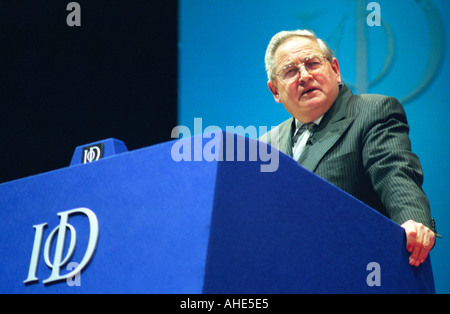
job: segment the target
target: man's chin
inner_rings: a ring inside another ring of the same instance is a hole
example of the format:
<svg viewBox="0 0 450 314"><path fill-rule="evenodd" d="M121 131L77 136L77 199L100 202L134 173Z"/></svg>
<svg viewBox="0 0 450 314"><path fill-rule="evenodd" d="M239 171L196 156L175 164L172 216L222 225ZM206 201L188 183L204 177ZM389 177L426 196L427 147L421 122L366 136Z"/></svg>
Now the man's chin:
<svg viewBox="0 0 450 314"><path fill-rule="evenodd" d="M322 99L315 97L316 98L306 100L306 101L302 100L302 101L298 103L298 110L299 116L303 118L302 119L296 118L303 122L307 121L305 120L311 120L307 122L309 122L313 121L317 119L328 111L329 107L326 102Z"/></svg>
<svg viewBox="0 0 450 314"><path fill-rule="evenodd" d="M313 97L303 98L302 96L299 102L299 107L303 109L304 110L310 110L319 109L326 106L326 102L321 97L317 96Z"/></svg>

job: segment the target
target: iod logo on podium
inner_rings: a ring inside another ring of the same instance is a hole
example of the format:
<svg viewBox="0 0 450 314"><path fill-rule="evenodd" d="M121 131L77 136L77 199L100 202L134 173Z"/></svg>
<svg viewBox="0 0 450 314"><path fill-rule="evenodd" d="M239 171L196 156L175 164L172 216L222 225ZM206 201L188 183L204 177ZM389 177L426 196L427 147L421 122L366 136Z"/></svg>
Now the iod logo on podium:
<svg viewBox="0 0 450 314"><path fill-rule="evenodd" d="M82 158L82 162L83 164L90 163L94 161L96 161L103 157L103 153L104 147L103 143L98 144L86 147L83 148Z"/></svg>
<svg viewBox="0 0 450 314"><path fill-rule="evenodd" d="M94 212L87 208L78 208L58 213L60 220L60 224L49 234L45 243L43 254L45 263L51 270L51 275L43 281L44 285L73 277L80 273L89 262L93 255L97 244L99 232L98 220ZM90 230L89 237L86 251L81 261L74 270L66 274L61 274L60 269L68 263L74 253L77 240L76 231L72 224L68 223L70 216L78 215L80 214L84 215L88 218ZM38 281L37 274L39 260L44 231L47 226L47 222L38 225L34 225L35 235L28 274L28 276L24 282L26 284L33 282ZM67 228L70 232L70 242L68 250L64 250ZM51 260L50 254L52 243L56 236L56 247L53 260ZM64 257L63 252L67 252Z"/></svg>

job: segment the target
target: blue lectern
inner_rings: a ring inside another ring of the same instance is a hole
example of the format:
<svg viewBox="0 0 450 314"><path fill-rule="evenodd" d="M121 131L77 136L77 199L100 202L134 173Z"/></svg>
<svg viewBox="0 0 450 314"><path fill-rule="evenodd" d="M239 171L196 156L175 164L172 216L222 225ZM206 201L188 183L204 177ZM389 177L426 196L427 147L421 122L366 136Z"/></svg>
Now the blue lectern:
<svg viewBox="0 0 450 314"><path fill-rule="evenodd" d="M0 293L287 293L435 293L430 259L417 268L409 265L403 229L374 210L298 165L295 161L260 142L228 133L218 132L177 140L129 152L123 143L113 139L78 147L69 167L0 185Z"/></svg>

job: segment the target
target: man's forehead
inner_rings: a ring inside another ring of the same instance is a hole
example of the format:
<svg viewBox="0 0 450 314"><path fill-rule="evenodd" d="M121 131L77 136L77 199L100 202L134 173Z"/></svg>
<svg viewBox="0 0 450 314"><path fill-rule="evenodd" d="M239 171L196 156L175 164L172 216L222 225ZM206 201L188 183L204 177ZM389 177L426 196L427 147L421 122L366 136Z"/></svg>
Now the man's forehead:
<svg viewBox="0 0 450 314"><path fill-rule="evenodd" d="M277 63L283 62L293 58L305 56L311 55L309 54L320 52L320 49L316 41L310 38L297 36L295 36L288 39L279 46L275 54L275 58L278 62Z"/></svg>

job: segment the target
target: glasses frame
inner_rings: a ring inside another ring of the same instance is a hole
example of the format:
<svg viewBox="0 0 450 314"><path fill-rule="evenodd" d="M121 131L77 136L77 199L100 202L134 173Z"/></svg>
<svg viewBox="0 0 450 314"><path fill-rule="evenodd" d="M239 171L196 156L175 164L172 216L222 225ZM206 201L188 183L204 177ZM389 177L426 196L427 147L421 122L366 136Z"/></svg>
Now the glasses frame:
<svg viewBox="0 0 450 314"><path fill-rule="evenodd" d="M328 57L325 55L317 54L319 55L312 55L305 58L304 61L297 64L293 63L283 66L281 70L276 73L276 77L277 75L283 83L289 84L301 78L302 68L306 70L309 74L314 74L318 73L323 69L326 62L327 61L329 61ZM308 67L304 64L315 57L324 58L327 60L321 64L319 68L314 70L308 69ZM298 70L296 74L290 79L284 79L280 74L282 71L291 66L295 66Z"/></svg>

